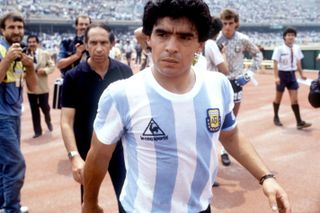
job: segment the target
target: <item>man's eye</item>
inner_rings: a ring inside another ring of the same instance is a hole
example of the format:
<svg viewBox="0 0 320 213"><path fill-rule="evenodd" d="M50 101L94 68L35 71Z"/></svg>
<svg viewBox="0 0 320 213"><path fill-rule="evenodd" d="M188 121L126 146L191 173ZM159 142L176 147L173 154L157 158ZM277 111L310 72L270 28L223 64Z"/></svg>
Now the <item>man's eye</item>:
<svg viewBox="0 0 320 213"><path fill-rule="evenodd" d="M164 38L168 36L166 33L158 33L158 36Z"/></svg>
<svg viewBox="0 0 320 213"><path fill-rule="evenodd" d="M181 39L184 40L192 40L193 37L191 36L181 36Z"/></svg>

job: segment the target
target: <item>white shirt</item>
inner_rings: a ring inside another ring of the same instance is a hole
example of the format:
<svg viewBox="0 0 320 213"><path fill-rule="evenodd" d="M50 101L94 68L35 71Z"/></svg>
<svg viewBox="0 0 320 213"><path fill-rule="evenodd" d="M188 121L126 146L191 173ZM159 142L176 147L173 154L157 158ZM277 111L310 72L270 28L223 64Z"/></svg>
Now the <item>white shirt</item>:
<svg viewBox="0 0 320 213"><path fill-rule="evenodd" d="M94 129L101 143L110 144L116 143L121 138L123 143L125 163L127 174L120 198L122 204L126 212L133 212L142 213L146 212L167 213L188 212L197 213L207 208L212 199L212 186L218 170L217 145L220 132L232 129L237 125L232 111L233 107L233 90L228 80L223 74L216 72L195 71L196 81L191 91L184 94L176 94L165 90L154 78L150 67L127 79L115 82L106 89L100 98L97 116L94 123Z"/></svg>
<svg viewBox="0 0 320 213"><path fill-rule="evenodd" d="M278 62L278 70L281 71L296 71L297 69L297 62L303 58L304 57L302 52L299 46L294 44L293 43L292 49L292 53L293 55L291 57L291 48L289 47L285 44L284 44L280 46L275 48L275 49L272 56L272 60L274 60Z"/></svg>
<svg viewBox="0 0 320 213"><path fill-rule="evenodd" d="M220 64L224 62L224 60L222 55L215 41L211 39L210 39L205 42L205 55L207 62L207 69L210 71L218 71L217 66Z"/></svg>

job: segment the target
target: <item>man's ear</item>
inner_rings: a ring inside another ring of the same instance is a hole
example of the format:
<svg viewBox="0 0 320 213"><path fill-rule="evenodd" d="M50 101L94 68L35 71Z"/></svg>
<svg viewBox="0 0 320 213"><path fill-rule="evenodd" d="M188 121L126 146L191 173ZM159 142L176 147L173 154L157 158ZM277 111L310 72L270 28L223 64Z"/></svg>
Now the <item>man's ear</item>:
<svg viewBox="0 0 320 213"><path fill-rule="evenodd" d="M146 42L149 47L151 47L150 42L151 44L150 40L150 36L146 36Z"/></svg>
<svg viewBox="0 0 320 213"><path fill-rule="evenodd" d="M200 45L198 52L198 53L202 53L204 46L205 46L205 42L201 42L199 43Z"/></svg>

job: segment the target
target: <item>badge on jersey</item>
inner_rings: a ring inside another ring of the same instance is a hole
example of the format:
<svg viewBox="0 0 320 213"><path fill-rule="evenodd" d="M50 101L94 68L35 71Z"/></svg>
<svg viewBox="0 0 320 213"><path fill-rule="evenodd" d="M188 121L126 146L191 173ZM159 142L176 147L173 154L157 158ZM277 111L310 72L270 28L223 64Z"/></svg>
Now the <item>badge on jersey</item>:
<svg viewBox="0 0 320 213"><path fill-rule="evenodd" d="M219 130L221 126L221 121L220 110L217 108L207 109L207 117L206 119L207 123L207 127L210 132L215 132L219 131Z"/></svg>

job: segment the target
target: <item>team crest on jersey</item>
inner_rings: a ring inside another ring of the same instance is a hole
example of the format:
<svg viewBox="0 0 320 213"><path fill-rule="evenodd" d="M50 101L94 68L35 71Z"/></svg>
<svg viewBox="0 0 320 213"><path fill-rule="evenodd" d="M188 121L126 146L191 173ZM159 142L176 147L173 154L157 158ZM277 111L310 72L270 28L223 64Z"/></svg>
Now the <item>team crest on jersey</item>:
<svg viewBox="0 0 320 213"><path fill-rule="evenodd" d="M206 119L207 123L207 127L210 132L215 132L219 131L219 130L221 126L221 121L220 110L217 108L207 109L207 117Z"/></svg>
<svg viewBox="0 0 320 213"><path fill-rule="evenodd" d="M141 140L150 141L155 141L168 140L168 137L160 127L155 121L153 118L152 118L148 124L142 135L141 137L140 135Z"/></svg>

